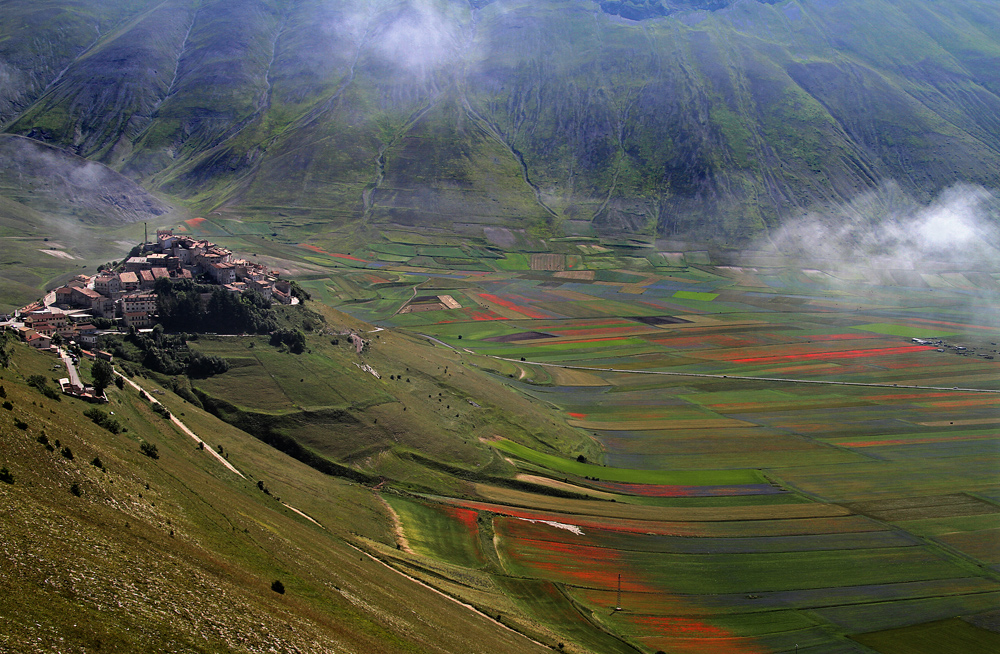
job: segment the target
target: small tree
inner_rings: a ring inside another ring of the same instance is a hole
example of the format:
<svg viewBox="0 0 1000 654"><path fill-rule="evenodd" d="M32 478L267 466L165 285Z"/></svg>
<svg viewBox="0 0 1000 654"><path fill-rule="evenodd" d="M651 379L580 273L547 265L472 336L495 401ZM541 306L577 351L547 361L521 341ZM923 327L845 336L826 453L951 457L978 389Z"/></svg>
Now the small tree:
<svg viewBox="0 0 1000 654"><path fill-rule="evenodd" d="M153 459L159 459L157 445L144 442L140 446L140 451L145 455Z"/></svg>
<svg viewBox="0 0 1000 654"><path fill-rule="evenodd" d="M271 587L272 591L281 594L285 594L285 589L283 584L280 580L276 580L272 582Z"/></svg>
<svg viewBox="0 0 1000 654"><path fill-rule="evenodd" d="M11 357L10 340L10 333L5 329L0 331L0 368L6 368L9 366Z"/></svg>
<svg viewBox="0 0 1000 654"><path fill-rule="evenodd" d="M0 482L8 484L13 484L14 480L13 476L6 467L2 467L4 468L0 468Z"/></svg>
<svg viewBox="0 0 1000 654"><path fill-rule="evenodd" d="M80 487L78 483L74 482L70 487L70 491L75 497L80 497L82 494Z"/></svg>
<svg viewBox="0 0 1000 654"><path fill-rule="evenodd" d="M103 359L98 359L94 364L92 368L93 385L98 396L103 394L105 389L114 381L114 370L111 363Z"/></svg>

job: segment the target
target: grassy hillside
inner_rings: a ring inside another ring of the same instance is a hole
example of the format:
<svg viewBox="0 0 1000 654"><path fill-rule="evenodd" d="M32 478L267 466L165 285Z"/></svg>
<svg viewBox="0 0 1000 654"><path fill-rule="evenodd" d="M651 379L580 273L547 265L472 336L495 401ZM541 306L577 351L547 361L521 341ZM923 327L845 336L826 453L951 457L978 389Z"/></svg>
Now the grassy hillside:
<svg viewBox="0 0 1000 654"><path fill-rule="evenodd" d="M131 387L111 388L109 409L127 430L114 435L82 416L89 406L68 397L55 402L24 383L28 375L57 376L54 357L15 346L12 367L0 371L5 403L0 412L0 463L10 475L1 485L4 559L0 641L4 649L23 651L25 647L57 648L62 651L138 651L178 648L188 651L373 651L541 651L527 640L484 617L402 577L355 545L393 542L384 507L369 489L317 473L174 397L153 392L157 384L139 381L243 474L229 472L194 441L153 412ZM156 446L158 458L150 458L139 451L142 443ZM280 594L270 587L277 579L285 588ZM399 609L406 605L422 608L418 613Z"/></svg>

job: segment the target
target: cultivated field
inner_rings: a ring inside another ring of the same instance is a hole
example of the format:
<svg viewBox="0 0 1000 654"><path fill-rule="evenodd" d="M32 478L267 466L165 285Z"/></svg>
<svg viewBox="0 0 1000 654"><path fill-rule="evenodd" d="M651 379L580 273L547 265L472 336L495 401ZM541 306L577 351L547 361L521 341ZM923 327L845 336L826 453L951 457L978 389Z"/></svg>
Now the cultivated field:
<svg viewBox="0 0 1000 654"><path fill-rule="evenodd" d="M1000 369L995 285L974 284L959 272L922 275L914 285L872 285L815 271L691 268L642 272L598 268L592 279L560 276L558 258L508 253L488 276L479 271L412 269L397 278L415 284L444 277L462 286L463 308L394 316L393 296L368 286L379 297L340 306L360 318L434 340L465 365L558 412L563 423L596 442L598 455L553 446L544 437L484 440L520 472L524 489L483 482L466 488L460 499L437 494L392 501L417 556L474 569L513 596L527 614L554 628L567 625L567 606L589 627L567 631L580 647L594 646L594 629L615 639L601 651L730 652L804 652L987 651L972 649L893 649L894 629L905 628L982 647L997 635L955 616L971 616L1000 606L1000 492Z"/></svg>

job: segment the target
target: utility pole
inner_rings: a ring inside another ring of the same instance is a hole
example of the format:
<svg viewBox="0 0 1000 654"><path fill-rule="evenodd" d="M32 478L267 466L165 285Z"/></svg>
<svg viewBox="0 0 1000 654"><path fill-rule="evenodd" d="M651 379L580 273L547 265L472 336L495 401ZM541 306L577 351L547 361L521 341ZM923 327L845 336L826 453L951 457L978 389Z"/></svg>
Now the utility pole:
<svg viewBox="0 0 1000 654"><path fill-rule="evenodd" d="M622 611L621 600L621 575L619 572L618 577L617 597L615 611Z"/></svg>

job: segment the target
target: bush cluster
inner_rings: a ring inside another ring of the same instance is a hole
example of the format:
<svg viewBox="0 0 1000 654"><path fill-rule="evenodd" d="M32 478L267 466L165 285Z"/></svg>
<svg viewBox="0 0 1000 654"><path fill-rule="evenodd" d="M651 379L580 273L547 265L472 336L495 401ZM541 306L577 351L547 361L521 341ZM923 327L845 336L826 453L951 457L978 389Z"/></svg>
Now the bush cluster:
<svg viewBox="0 0 1000 654"><path fill-rule="evenodd" d="M157 309L163 326L172 331L189 331L231 334L248 333L268 333L277 327L277 321L269 301L257 292L251 290L241 293L232 293L215 286L200 285L188 280L171 281L167 278L161 278L154 287L157 297ZM208 303L203 307L201 297L202 293L212 293Z"/></svg>
<svg viewBox="0 0 1000 654"><path fill-rule="evenodd" d="M157 325L150 334L142 334L132 331L127 336L105 336L101 346L112 353L117 359L140 364L153 371L168 375L188 375L202 378L225 372L229 369L229 364L225 359L192 351L188 346L188 340L196 340L197 335L184 333L174 334L166 334L162 326Z"/></svg>
<svg viewBox="0 0 1000 654"><path fill-rule="evenodd" d="M117 434L121 432L122 428L120 423L117 419L112 417L102 410L97 408L91 408L84 412L84 415L92 420L96 424L106 429L113 434Z"/></svg>
<svg viewBox="0 0 1000 654"><path fill-rule="evenodd" d="M269 343L273 346L287 345L290 351L297 354L303 352L306 345L306 341L304 333L295 329L281 329L272 332Z"/></svg>
<svg viewBox="0 0 1000 654"><path fill-rule="evenodd" d="M140 452L145 455L153 459L159 459L158 449L156 445L145 442L140 444Z"/></svg>
<svg viewBox="0 0 1000 654"><path fill-rule="evenodd" d="M43 376L35 374L28 377L26 382L47 397L61 402L61 396L59 392L49 385L49 380Z"/></svg>

